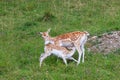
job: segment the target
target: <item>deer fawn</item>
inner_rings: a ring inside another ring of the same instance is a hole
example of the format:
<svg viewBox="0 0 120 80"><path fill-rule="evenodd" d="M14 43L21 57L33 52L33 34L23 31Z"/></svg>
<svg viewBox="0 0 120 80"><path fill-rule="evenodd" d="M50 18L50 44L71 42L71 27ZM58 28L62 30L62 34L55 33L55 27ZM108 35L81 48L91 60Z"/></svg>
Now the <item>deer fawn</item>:
<svg viewBox="0 0 120 80"><path fill-rule="evenodd" d="M51 55L52 54L57 56L58 57L62 58L65 64L67 65L67 63L66 59L74 60L76 62L78 61L76 60L71 56L75 53L75 48L74 47L70 49L72 50L67 50L65 47L57 46L53 44L46 44L44 49L45 53L41 54L40 59L40 67L44 59Z"/></svg>
<svg viewBox="0 0 120 80"><path fill-rule="evenodd" d="M49 44L47 43L53 44L57 46L60 46L65 47L69 49L69 47L75 47L75 48L78 52L79 56L78 57L77 66L80 62L81 58L82 55L82 62L84 62L84 56L85 52L84 47L85 42L86 44L87 38L89 35L89 33L85 31L83 32L77 31L64 34L54 37L51 37L49 34L50 30L49 28L47 32L41 32L39 33L43 35L42 36L45 40L45 44Z"/></svg>

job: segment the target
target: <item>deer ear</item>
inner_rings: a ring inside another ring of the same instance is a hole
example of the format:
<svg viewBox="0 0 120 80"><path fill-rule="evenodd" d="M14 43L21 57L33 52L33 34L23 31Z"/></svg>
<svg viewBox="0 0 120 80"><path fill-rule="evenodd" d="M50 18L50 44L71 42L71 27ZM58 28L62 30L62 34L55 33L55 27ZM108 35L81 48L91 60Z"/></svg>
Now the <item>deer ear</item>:
<svg viewBox="0 0 120 80"><path fill-rule="evenodd" d="M38 32L42 35L44 33L40 32Z"/></svg>
<svg viewBox="0 0 120 80"><path fill-rule="evenodd" d="M51 30L51 28L49 28L47 32L49 33Z"/></svg>

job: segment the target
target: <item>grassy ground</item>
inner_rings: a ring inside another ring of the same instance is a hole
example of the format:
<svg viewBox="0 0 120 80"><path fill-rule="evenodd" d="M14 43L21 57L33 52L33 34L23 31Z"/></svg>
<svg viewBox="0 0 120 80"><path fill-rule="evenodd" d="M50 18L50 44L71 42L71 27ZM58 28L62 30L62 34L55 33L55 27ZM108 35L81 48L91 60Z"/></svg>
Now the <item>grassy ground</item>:
<svg viewBox="0 0 120 80"><path fill-rule="evenodd" d="M50 0L0 0L0 80L81 80L119 80L120 78L119 73L120 75L120 50L116 51L116 53L112 53L107 55L99 54L94 54L86 51L85 59L85 63L81 63L78 67L75 62L69 61L67 68L61 59L58 59L54 56L48 57L43 63L42 67L40 69L39 64L39 57L40 55L43 51L44 46L44 42L42 38L37 33L41 31L45 31L49 28L53 28L52 29L50 33L51 36L56 36L67 32L79 30L80 31L87 31L92 35L101 35L102 33L116 30L120 30L120 9L119 4L120 6L120 1L118 0ZM77 58L77 51L74 57Z"/></svg>

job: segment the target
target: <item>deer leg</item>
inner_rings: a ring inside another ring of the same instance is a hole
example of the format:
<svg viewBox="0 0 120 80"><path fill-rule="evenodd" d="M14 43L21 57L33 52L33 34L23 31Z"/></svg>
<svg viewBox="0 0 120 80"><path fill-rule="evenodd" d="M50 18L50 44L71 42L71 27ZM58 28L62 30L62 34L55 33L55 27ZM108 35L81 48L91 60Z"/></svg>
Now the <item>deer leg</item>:
<svg viewBox="0 0 120 80"><path fill-rule="evenodd" d="M79 65L81 59L82 51L79 45L80 44L76 44L75 46L78 52L78 60L77 65Z"/></svg>
<svg viewBox="0 0 120 80"><path fill-rule="evenodd" d="M67 62L65 58L62 58L66 66L67 66Z"/></svg>
<svg viewBox="0 0 120 80"><path fill-rule="evenodd" d="M67 59L74 60L75 62L79 62L77 60L72 57L70 57Z"/></svg>
<svg viewBox="0 0 120 80"><path fill-rule="evenodd" d="M82 61L84 64L84 57L85 53L84 44L81 46L82 54Z"/></svg>
<svg viewBox="0 0 120 80"><path fill-rule="evenodd" d="M41 54L39 61L40 61L40 68L44 59L51 55L51 54L50 54L45 53Z"/></svg>
<svg viewBox="0 0 120 80"><path fill-rule="evenodd" d="M86 43L87 39L87 37L84 37L82 42L81 40L81 46L80 47L82 51L82 61L84 64L84 57L85 53L84 44Z"/></svg>

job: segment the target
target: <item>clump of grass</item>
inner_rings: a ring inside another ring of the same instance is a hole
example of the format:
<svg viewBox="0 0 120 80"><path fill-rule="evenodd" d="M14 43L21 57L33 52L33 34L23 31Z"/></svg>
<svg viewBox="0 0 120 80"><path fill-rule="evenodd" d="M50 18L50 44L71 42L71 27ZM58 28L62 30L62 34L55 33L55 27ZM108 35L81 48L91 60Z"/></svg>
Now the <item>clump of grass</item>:
<svg viewBox="0 0 120 80"><path fill-rule="evenodd" d="M54 21L52 20L56 17L50 12L45 12L43 16L39 18L38 17L38 21L45 21L43 22Z"/></svg>

